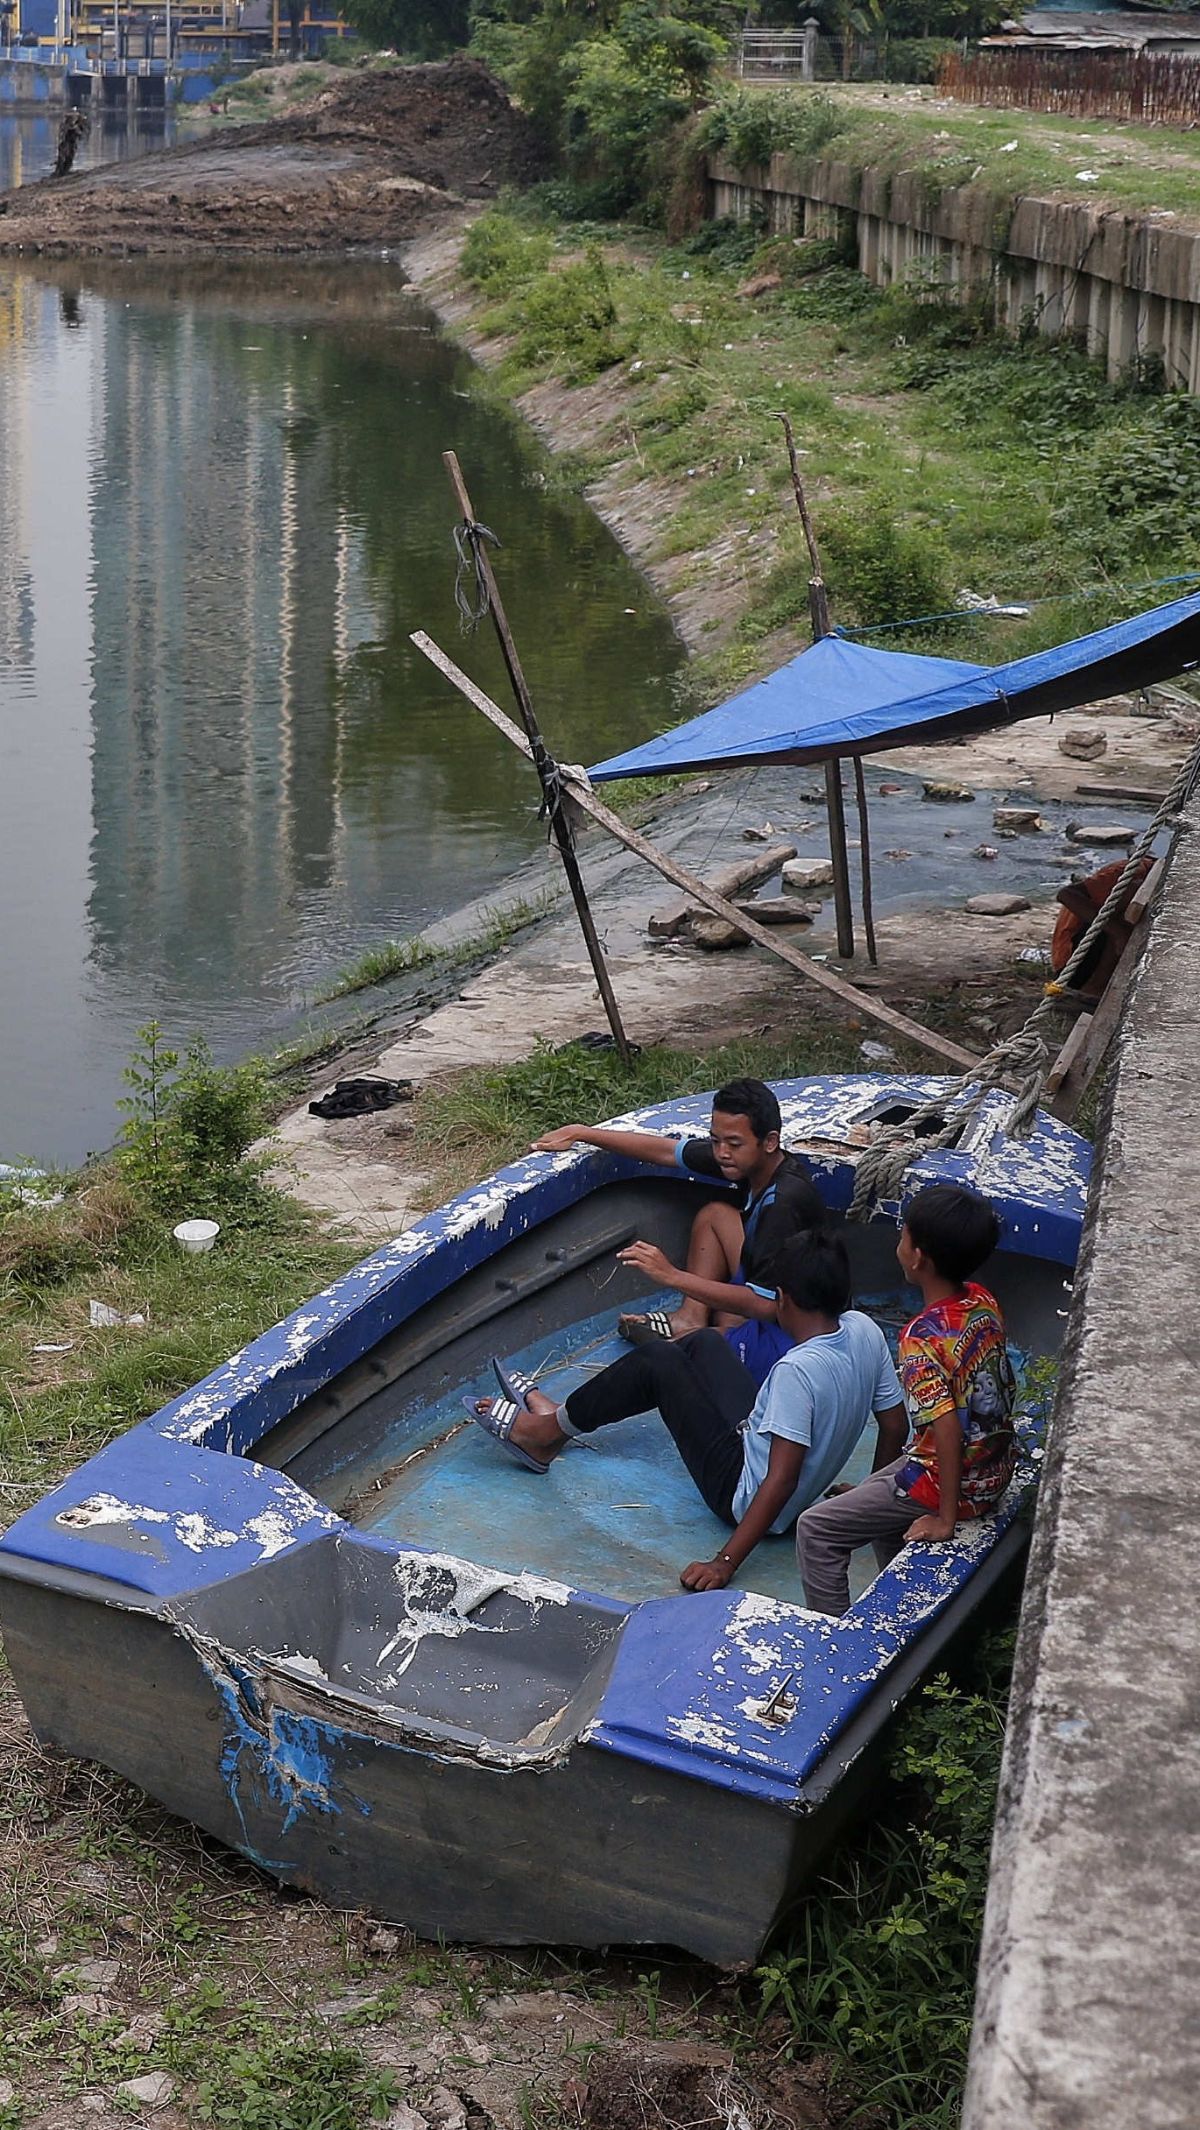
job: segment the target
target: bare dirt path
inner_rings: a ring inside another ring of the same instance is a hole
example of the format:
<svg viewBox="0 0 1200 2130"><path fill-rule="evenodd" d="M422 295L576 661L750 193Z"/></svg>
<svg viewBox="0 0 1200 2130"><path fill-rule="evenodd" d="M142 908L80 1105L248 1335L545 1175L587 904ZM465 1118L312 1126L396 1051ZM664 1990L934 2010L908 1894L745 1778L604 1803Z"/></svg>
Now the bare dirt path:
<svg viewBox="0 0 1200 2130"><path fill-rule="evenodd" d="M213 252L300 254L390 248L464 200L488 198L505 185L527 185L540 171L540 155L524 119L482 64L464 57L438 64L357 71L291 114L62 180L47 179L0 195L0 252L51 255L188 255Z"/></svg>

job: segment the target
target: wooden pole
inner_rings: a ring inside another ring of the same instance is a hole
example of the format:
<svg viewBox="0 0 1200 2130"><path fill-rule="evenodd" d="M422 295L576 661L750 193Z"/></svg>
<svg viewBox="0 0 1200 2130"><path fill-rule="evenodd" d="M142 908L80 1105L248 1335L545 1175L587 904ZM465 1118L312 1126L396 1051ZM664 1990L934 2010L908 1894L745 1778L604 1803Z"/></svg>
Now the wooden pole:
<svg viewBox="0 0 1200 2130"><path fill-rule="evenodd" d="M840 761L836 756L825 763L825 781L833 873L838 952L844 958L853 958L855 945ZM776 414L784 429L793 489L810 559L809 598L811 632L814 643L831 634L827 590L821 569L815 534L802 483L790 420L784 412Z"/></svg>
<svg viewBox="0 0 1200 2130"><path fill-rule="evenodd" d="M442 454L464 525L468 528L476 565L486 593L488 606L527 737L530 756L540 779L546 813L557 843L586 946L613 1038L623 1065L628 1069L632 1063L629 1043L591 911L577 855L572 828L563 805L563 795L558 766L547 752L484 542L474 533L475 515L456 454L451 450Z"/></svg>
<svg viewBox="0 0 1200 2130"><path fill-rule="evenodd" d="M857 808L860 833L860 849L861 899L868 954L872 967L879 966L874 926L869 819L864 774L861 757L853 757Z"/></svg>
<svg viewBox="0 0 1200 2130"><path fill-rule="evenodd" d="M589 786L578 782L564 769L561 773L569 784L571 801L611 835L702 906L729 923L843 1005L871 1019L958 1070L969 1071L979 1063L978 1056L863 993L767 930L726 898L702 882L630 827L599 800ZM533 750L515 723L421 630L409 639L476 709L530 760Z"/></svg>

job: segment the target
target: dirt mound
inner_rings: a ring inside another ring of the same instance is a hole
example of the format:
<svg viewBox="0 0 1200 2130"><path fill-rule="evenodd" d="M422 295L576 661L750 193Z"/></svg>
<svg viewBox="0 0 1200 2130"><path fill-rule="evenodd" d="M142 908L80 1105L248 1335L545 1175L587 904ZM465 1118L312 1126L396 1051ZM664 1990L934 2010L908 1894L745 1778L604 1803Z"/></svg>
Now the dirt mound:
<svg viewBox="0 0 1200 2130"><path fill-rule="evenodd" d="M544 166L528 122L481 63L461 57L420 66L357 70L303 109L263 124L229 130L125 164L106 166L67 180L47 180L0 195L0 251L47 254L192 255L199 253L321 253L393 247L464 199L488 198L505 185L527 185Z"/></svg>
<svg viewBox="0 0 1200 2130"><path fill-rule="evenodd" d="M365 138L383 145L405 175L469 196L482 190L493 193L505 185L525 186L544 174L545 157L524 115L513 106L502 86L480 61L461 55L445 62L380 71L360 69L297 114L277 122L296 138Z"/></svg>

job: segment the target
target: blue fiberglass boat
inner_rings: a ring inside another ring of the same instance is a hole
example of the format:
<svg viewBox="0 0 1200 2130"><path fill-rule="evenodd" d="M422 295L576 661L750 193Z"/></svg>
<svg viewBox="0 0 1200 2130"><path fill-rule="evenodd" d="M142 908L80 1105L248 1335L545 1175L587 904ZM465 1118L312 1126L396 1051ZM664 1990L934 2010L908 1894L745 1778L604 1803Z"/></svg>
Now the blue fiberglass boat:
<svg viewBox="0 0 1200 2130"><path fill-rule="evenodd" d="M187 1393L112 1443L14 1525L0 1543L0 1620L12 1669L39 1737L114 1768L278 1877L343 1907L362 1906L428 1934L495 1942L670 1943L726 1965L751 1961L865 1791L886 1718L1020 1557L1035 1442L998 1514L943 1545L908 1547L836 1621L804 1610L790 1539L767 1540L725 1592L682 1594L679 1567L714 1551L721 1529L694 1495L656 1415L561 1456L547 1481L520 1472L463 1417L462 1395L492 1389L487 1357L499 1351L562 1390L616 1354L616 1314L645 1296L613 1253L637 1233L680 1251L704 1184L581 1148L519 1161L408 1230ZM972 1181L996 1202L1006 1226L989 1278L1022 1356L1056 1350L1083 1218L1089 1149L1049 1117L1021 1144L1003 1134L1008 1098L992 1094L955 1148L916 1161L908 1182ZM783 1083L784 1143L804 1156L833 1216L845 1207L873 1118L903 1116L939 1082L860 1078ZM894 1209L847 1231L859 1301L891 1326L903 1322ZM654 1129L705 1130L710 1104L700 1098L618 1120Z"/></svg>

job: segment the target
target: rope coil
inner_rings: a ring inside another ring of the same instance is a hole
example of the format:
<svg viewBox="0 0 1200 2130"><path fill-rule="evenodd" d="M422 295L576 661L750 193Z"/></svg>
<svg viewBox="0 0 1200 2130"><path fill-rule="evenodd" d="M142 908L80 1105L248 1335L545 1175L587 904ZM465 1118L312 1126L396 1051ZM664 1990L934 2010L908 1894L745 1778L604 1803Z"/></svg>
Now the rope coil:
<svg viewBox="0 0 1200 2130"><path fill-rule="evenodd" d="M1165 829L1179 830L1184 811L1200 780L1200 740L1193 747L1146 829L1134 844L1118 878L1054 982L1045 986L1042 997L1021 1029L994 1045L971 1071L962 1075L950 1088L918 1106L902 1124L880 1128L859 1159L849 1218L866 1221L876 1200L900 1198L921 1125L940 1126L920 1137L921 1154L950 1146L977 1116L989 1091L1007 1085L1015 1097L1003 1128L1012 1139L1030 1136L1051 1058L1044 1030L1057 997L1071 988L1071 983L1112 916L1117 912L1158 835Z"/></svg>
<svg viewBox="0 0 1200 2130"><path fill-rule="evenodd" d="M498 536L482 522L465 519L455 526L453 536L457 561L454 585L454 598L459 617L460 634L471 635L489 611L489 594L482 562L482 550L484 541L498 548L502 545Z"/></svg>

